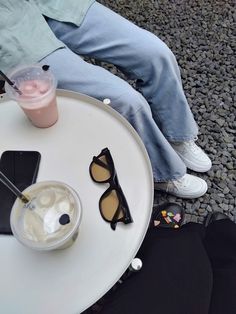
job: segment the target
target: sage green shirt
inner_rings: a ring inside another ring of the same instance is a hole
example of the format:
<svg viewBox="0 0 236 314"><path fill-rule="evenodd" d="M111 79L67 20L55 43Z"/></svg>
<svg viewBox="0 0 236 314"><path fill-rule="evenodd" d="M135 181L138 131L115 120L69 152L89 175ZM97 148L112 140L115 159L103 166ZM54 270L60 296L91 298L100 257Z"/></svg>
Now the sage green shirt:
<svg viewBox="0 0 236 314"><path fill-rule="evenodd" d="M78 26L81 24L86 13L90 6L95 0L10 0L0 0L0 70L7 73L11 68L20 64L28 64L37 62L52 52L64 46L64 44L56 38L42 15L64 22L71 22Z"/></svg>

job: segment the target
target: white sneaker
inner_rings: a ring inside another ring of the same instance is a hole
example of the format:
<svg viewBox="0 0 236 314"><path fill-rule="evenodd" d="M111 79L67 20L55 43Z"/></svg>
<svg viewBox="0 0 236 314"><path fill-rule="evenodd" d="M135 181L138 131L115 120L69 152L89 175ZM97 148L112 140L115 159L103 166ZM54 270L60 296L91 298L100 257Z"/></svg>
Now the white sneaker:
<svg viewBox="0 0 236 314"><path fill-rule="evenodd" d="M179 179L173 181L163 182L158 182L154 183L154 188L157 190L163 191L181 198L189 198L191 199L200 197L205 194L208 188L207 185L206 181L193 175L185 174L184 176Z"/></svg>
<svg viewBox="0 0 236 314"><path fill-rule="evenodd" d="M183 161L185 163L186 167L194 171L199 172L204 172L209 171L212 165L211 161L209 158L203 151L200 147L196 145L194 141L187 141L185 142L176 143L172 142L170 143L173 148L177 153Z"/></svg>

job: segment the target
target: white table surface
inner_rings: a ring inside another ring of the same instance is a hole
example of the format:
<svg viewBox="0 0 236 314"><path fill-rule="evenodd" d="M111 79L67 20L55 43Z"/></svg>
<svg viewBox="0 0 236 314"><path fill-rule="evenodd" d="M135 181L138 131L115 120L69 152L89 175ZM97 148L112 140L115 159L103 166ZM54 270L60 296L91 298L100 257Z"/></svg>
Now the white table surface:
<svg viewBox="0 0 236 314"><path fill-rule="evenodd" d="M44 253L33 251L23 246L12 236L0 235L0 313L9 314L71 314L80 313L94 303L111 288L124 272L139 249L147 229L153 204L153 178L150 162L143 144L130 124L115 111L108 106L90 97L76 93L58 90L59 121L53 126L46 129L36 128L28 121L23 112L14 101L0 101L0 155L6 150L38 150L42 155L37 181L56 180L67 183L77 191L81 199L83 214L78 240L68 249ZM107 189L107 185L93 183L90 177L88 169L93 156L99 154L103 147L108 147L112 154L120 183L127 199L134 222L128 225L119 222L115 231L101 218L98 206L99 199L103 192Z"/></svg>

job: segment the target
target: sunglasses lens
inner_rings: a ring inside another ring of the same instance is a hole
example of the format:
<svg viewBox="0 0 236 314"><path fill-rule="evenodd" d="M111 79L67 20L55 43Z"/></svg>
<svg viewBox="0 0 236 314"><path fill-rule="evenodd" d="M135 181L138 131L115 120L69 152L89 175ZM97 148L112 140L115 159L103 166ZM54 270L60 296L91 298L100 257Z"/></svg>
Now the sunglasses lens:
<svg viewBox="0 0 236 314"><path fill-rule="evenodd" d="M100 209L105 219L109 221L112 221L114 216L116 212L119 207L119 199L116 190L112 190L102 198L100 202ZM123 211L120 211L119 215L116 218L116 220L118 220L124 217Z"/></svg>
<svg viewBox="0 0 236 314"><path fill-rule="evenodd" d="M94 180L98 182L103 182L107 180L111 177L111 173L110 173L109 169L107 169L101 165L98 164L94 162L91 165L91 174ZM100 159L103 164L107 165L107 161L105 156L102 156L98 158Z"/></svg>

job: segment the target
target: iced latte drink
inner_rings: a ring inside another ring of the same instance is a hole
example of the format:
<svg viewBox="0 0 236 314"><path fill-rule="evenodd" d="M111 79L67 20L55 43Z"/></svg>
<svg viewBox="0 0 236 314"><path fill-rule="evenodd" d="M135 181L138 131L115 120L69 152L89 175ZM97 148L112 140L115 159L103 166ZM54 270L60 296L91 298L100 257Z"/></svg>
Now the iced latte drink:
<svg viewBox="0 0 236 314"><path fill-rule="evenodd" d="M70 187L63 183L55 181L46 181L34 184L27 188L23 193L31 200L28 204L24 204L20 199L16 200L13 206L10 219L13 235L24 245L35 250L46 251L66 248L72 245L75 241L78 235L78 231L82 213L80 201L77 193Z"/></svg>

